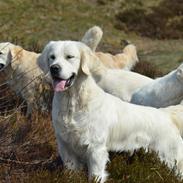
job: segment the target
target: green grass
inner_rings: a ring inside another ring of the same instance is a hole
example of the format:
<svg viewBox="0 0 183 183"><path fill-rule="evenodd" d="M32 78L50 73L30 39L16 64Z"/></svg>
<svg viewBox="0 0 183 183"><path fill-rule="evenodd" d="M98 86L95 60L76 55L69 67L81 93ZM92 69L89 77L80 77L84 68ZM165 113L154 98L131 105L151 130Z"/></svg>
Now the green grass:
<svg viewBox="0 0 183 183"><path fill-rule="evenodd" d="M39 44L41 48L50 40L63 40L67 39L76 40L80 39L84 34L87 29L94 25L98 25L102 27L104 31L103 39L99 47L101 50L113 52L117 52L121 50L120 43L121 39L128 39L135 43L139 51L140 55L144 55L142 59L154 63L163 70L164 74L173 68L178 65L182 57L183 43L182 39L179 40L177 45L174 40L153 40L143 37L141 37L133 31L128 31L116 29L115 26L118 22L115 17L119 12L123 12L130 7L138 6L141 4L148 9L153 6L157 5L159 1L152 0L150 1L146 1L138 0L135 4L133 0L128 2L124 0L122 1L117 0L113 1L107 1L103 0L103 4L96 0L88 1L90 0L53 0L55 1L47 0L10 0L4 1L0 0L0 21L1 29L0 27L1 41L5 41L10 40L28 49L32 49L32 45L35 43ZM153 48L148 45L157 45ZM125 2L125 8L122 7ZM163 46L164 50L161 51Z"/></svg>
<svg viewBox="0 0 183 183"><path fill-rule="evenodd" d="M183 41L181 37L179 40L168 39L160 40L140 36L138 32L115 28L119 22L116 18L117 14L142 6L150 13L153 6L158 6L161 0L150 0L146 1L140 0L135 1L131 0L48 0L0 0L0 33L2 42L8 40L23 46L24 48L32 50L41 51L43 46L50 40L63 40L67 39L76 40L80 39L84 34L87 29L94 25L98 25L102 27L104 34L102 41L98 49L115 53L121 50L120 43L121 39L127 39L133 41L137 47L140 63L135 70L149 76L155 77L166 73L179 65L183 60ZM54 135L49 116L45 115L41 116L35 113L33 122L28 121L18 112L10 118L0 117L0 157L4 158L28 163L28 165L5 163L1 163L0 172L0 182L13 182L17 183L22 182L30 183L34 182L38 183L44 182L48 183L57 182L87 182L86 172L72 172L64 170L57 159L57 150ZM175 177L174 172L169 170L157 157L154 153L145 153L142 149L131 157L128 153L118 154L112 154L110 158L111 160L107 168L110 174L108 182L147 183L158 183L162 182L171 183L179 183L180 181ZM50 156L53 156L53 160L48 164L30 165L31 162L43 160L47 161ZM124 17L127 19L131 17Z"/></svg>

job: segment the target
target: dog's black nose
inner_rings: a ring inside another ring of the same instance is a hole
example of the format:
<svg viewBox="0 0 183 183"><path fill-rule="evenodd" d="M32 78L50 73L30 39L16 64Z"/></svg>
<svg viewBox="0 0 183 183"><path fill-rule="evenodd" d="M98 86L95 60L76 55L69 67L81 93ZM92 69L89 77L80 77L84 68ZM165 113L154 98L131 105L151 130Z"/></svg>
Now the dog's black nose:
<svg viewBox="0 0 183 183"><path fill-rule="evenodd" d="M4 68L5 65L1 63L0 64L0 70Z"/></svg>
<svg viewBox="0 0 183 183"><path fill-rule="evenodd" d="M57 64L55 64L51 66L50 69L51 74L54 76L58 75L61 69L61 67Z"/></svg>

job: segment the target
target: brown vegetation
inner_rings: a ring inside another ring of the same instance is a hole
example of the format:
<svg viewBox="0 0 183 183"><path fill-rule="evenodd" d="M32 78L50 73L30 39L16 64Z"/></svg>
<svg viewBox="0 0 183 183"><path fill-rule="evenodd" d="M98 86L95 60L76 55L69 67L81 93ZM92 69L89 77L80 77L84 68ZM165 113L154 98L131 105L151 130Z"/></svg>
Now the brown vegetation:
<svg viewBox="0 0 183 183"><path fill-rule="evenodd" d="M160 2L158 6L153 6L148 8L143 6L143 1L137 0L139 1L130 1L133 5L129 8L125 9L125 3L122 4L122 10L124 11L119 12L116 16L117 22L116 27L123 30L130 31L134 31L142 36L159 39L178 39L183 38L183 4L182 0L164 0Z"/></svg>

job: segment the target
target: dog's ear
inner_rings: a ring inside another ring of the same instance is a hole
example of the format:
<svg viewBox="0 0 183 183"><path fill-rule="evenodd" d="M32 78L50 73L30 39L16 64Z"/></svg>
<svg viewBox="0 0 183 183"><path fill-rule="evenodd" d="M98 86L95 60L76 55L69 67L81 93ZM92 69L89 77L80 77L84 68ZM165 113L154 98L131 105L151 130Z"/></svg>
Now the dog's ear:
<svg viewBox="0 0 183 183"><path fill-rule="evenodd" d="M176 74L177 78L182 81L183 81L183 64L181 64L177 69Z"/></svg>
<svg viewBox="0 0 183 183"><path fill-rule="evenodd" d="M89 47L84 44L82 44L81 55L81 69L84 74L89 75L91 74L89 73L93 73L97 71L101 66L101 62L97 56L95 54Z"/></svg>
<svg viewBox="0 0 183 183"><path fill-rule="evenodd" d="M21 63L21 59L23 52L23 48L19 46L11 46L10 49L8 56L9 61L11 64L12 69L15 70L19 67Z"/></svg>
<svg viewBox="0 0 183 183"><path fill-rule="evenodd" d="M91 65L90 61L91 63L91 58L89 49L86 49L85 47L81 49L81 69L84 74L89 75L90 75L90 63Z"/></svg>
<svg viewBox="0 0 183 183"><path fill-rule="evenodd" d="M52 41L48 43L45 47L40 55L37 60L37 64L39 67L44 73L45 74L47 74L49 72L48 59L48 52L50 48L50 46L52 43Z"/></svg>

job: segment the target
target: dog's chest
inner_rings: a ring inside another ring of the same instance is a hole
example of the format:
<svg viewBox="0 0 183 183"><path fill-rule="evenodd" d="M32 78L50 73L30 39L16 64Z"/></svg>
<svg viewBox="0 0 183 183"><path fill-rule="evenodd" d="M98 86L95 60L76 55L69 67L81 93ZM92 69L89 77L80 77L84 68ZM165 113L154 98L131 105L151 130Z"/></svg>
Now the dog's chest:
<svg viewBox="0 0 183 183"><path fill-rule="evenodd" d="M62 140L71 145L72 146L76 146L78 147L87 144L86 135L87 137L87 126L85 122L85 118L87 118L87 113L78 109L78 106L75 100L72 100L69 96L63 95L59 95L61 96L54 96L53 102L52 119L56 134L57 135L62 138Z"/></svg>

